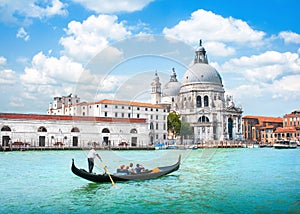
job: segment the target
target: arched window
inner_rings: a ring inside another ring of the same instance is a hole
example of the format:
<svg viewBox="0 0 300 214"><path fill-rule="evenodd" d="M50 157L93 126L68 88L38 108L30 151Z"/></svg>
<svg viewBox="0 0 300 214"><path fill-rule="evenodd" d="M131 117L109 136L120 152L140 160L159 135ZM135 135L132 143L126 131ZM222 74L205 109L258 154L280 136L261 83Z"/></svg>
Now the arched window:
<svg viewBox="0 0 300 214"><path fill-rule="evenodd" d="M80 131L77 127L73 127L71 130L71 132L80 132Z"/></svg>
<svg viewBox="0 0 300 214"><path fill-rule="evenodd" d="M204 106L207 107L209 106L209 101L208 96L204 96Z"/></svg>
<svg viewBox="0 0 300 214"><path fill-rule="evenodd" d="M1 129L1 131L11 131L11 128L8 126L3 126Z"/></svg>
<svg viewBox="0 0 300 214"><path fill-rule="evenodd" d="M203 123L209 122L209 118L203 115L204 116L201 116L198 120L198 122Z"/></svg>
<svg viewBox="0 0 300 214"><path fill-rule="evenodd" d="M105 128L102 130L102 133L110 133L109 129Z"/></svg>
<svg viewBox="0 0 300 214"><path fill-rule="evenodd" d="M197 96L196 101L196 106L198 107L202 107L201 98L201 96Z"/></svg>
<svg viewBox="0 0 300 214"><path fill-rule="evenodd" d="M130 133L135 134L137 134L137 130L134 128L135 129L131 129Z"/></svg>
<svg viewBox="0 0 300 214"><path fill-rule="evenodd" d="M47 132L47 129L44 127L42 126L38 128L38 132Z"/></svg>

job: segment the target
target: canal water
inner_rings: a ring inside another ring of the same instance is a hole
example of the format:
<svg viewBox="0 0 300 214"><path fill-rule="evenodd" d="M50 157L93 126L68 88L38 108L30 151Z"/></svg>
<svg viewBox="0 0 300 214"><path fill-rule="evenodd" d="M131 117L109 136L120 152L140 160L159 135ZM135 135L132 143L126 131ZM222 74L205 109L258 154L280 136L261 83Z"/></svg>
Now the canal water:
<svg viewBox="0 0 300 214"><path fill-rule="evenodd" d="M210 149L188 150L136 151L98 151L112 174L120 164L126 164L130 162L141 163L147 168L176 163L179 154L182 154L182 164L178 171L159 179L145 181L117 183L117 188L109 184L97 184L82 179L74 175L70 170L72 157L79 168L87 168L86 151L40 151L4 152L0 153L0 213L137 213L300 213L300 149L278 150L271 148L261 148L245 149L240 148L236 149ZM101 164L96 162L95 172L101 172Z"/></svg>

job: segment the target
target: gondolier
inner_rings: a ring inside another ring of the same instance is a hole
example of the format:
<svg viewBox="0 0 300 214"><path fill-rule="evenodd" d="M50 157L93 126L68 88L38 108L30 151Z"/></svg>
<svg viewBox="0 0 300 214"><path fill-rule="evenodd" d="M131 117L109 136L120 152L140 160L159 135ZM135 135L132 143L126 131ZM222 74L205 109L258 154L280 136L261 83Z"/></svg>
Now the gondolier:
<svg viewBox="0 0 300 214"><path fill-rule="evenodd" d="M94 145L93 148L89 151L88 156L88 164L89 172L92 173L94 165L94 160L96 156L101 160L101 158L97 152L96 153L96 148Z"/></svg>

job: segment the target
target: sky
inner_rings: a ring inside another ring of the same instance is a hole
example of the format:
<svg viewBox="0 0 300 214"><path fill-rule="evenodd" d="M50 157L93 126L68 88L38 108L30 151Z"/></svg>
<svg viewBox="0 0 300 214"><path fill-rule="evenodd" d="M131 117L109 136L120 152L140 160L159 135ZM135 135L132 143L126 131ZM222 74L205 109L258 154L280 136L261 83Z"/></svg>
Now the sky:
<svg viewBox="0 0 300 214"><path fill-rule="evenodd" d="M300 2L296 0L269 0L263 1L255 0L239 2L231 0L121 0L0 0L0 112L21 113L36 113L45 114L53 97L76 94L84 101L95 101L103 99L118 99L140 101L148 101L151 88L151 82L156 71L163 85L167 83L174 67L179 82L193 60L200 39L207 52L209 62L221 75L226 95L232 96L236 105L242 106L245 115L260 115L277 117L300 109L300 20Z"/></svg>

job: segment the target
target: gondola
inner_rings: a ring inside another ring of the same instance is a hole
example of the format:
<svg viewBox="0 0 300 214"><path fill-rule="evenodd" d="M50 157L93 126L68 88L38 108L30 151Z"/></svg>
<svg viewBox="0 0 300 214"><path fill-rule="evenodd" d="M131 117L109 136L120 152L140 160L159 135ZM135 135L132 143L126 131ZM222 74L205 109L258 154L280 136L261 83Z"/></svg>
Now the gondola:
<svg viewBox="0 0 300 214"><path fill-rule="evenodd" d="M178 170L180 165L181 156L179 156L177 163L174 164L169 166L157 167L153 169L148 171L135 174L110 174L110 175L114 182L125 181L140 181L144 180L153 179L166 175ZM74 159L72 159L72 164L71 169L74 174L82 178L93 182L100 183L106 183L111 182L111 181L108 174L96 174L87 172L85 169L79 169L75 166Z"/></svg>

